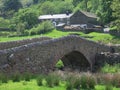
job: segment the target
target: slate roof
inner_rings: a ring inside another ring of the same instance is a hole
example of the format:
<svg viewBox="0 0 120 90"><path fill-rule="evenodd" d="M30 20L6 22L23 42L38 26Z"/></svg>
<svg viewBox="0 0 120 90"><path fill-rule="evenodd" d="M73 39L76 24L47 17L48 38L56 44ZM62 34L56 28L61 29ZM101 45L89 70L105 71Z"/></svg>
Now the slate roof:
<svg viewBox="0 0 120 90"><path fill-rule="evenodd" d="M74 14L65 15L67 14L55 14L51 15L43 15L39 16L38 20L39 19L50 19L63 18L68 18L72 16Z"/></svg>
<svg viewBox="0 0 120 90"><path fill-rule="evenodd" d="M64 18L69 18L73 15L75 14L73 13L68 15L64 14L59 14L47 15L42 15L37 18L39 19L51 19ZM87 17L96 18L98 17L94 14L89 12L81 11L77 11L80 12L87 16Z"/></svg>
<svg viewBox="0 0 120 90"><path fill-rule="evenodd" d="M88 17L97 18L99 18L94 14L89 12L81 11L79 11Z"/></svg>

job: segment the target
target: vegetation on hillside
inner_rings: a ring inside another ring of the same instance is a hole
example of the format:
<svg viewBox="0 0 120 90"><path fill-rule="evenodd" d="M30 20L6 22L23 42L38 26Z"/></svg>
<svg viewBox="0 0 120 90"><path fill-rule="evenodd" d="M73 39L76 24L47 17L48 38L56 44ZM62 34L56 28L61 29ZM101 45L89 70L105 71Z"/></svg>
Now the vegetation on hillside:
<svg viewBox="0 0 120 90"><path fill-rule="evenodd" d="M119 31L120 26L119 23L120 19L119 15L120 11L119 8L120 8L119 4L119 0L0 0L0 16L3 18L7 18L2 20L4 21L2 22L6 22L3 20L6 20L10 22L10 24L7 24L6 27L9 27L11 31L12 30L16 31L24 35L24 31L39 26L38 17L39 15L48 14L62 13L66 13L66 11L73 12L77 10L82 10L95 13L96 14L100 17L99 20L101 23L102 24L108 24L112 22L112 27L116 26ZM0 26L1 28L3 24L0 24ZM20 29L22 30L19 30Z"/></svg>
<svg viewBox="0 0 120 90"><path fill-rule="evenodd" d="M107 34L94 32L87 34L85 34L81 32L70 32L72 31L64 32L56 30L55 29L46 33L45 33L38 35L37 35L35 30L39 30L37 32L39 33L40 32L39 29L35 29L37 28L29 30L29 32L26 32L30 34L29 36L25 36L17 37L19 36L13 37L2 37L4 36L0 37L0 42L2 42L13 41L26 39L40 37L45 36L53 38L57 38L69 35L76 35L76 34L87 39L95 41L101 43L106 43L104 44L111 43L116 44L120 43L120 37L109 35L111 34ZM7 34L10 35L10 33Z"/></svg>

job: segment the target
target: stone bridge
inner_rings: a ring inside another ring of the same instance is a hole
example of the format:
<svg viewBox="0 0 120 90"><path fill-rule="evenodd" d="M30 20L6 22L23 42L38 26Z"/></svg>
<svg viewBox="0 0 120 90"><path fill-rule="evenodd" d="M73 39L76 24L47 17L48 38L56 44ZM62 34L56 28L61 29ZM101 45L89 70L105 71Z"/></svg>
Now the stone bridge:
<svg viewBox="0 0 120 90"><path fill-rule="evenodd" d="M29 43L22 43L24 44L19 43L19 45L17 42L17 45L16 44L17 40L16 42L12 42L9 44L8 43L0 43L1 47L6 45L6 50L4 46L4 50L0 50L0 71L3 72L10 73L17 72L24 73L22 72L40 73L46 73L54 69L55 65L59 59L61 59L66 67L70 67L71 66L74 68L82 68L84 67L93 69L95 62L95 57L97 53L106 52L104 51L109 51L109 47L104 45L99 44L89 40L87 40L78 36L70 35L72 36L67 36L56 39L52 39L48 38L42 40L38 40L34 42L33 43L34 39L31 43L28 39ZM11 45L10 44L12 44L13 44L13 48ZM9 49L9 45L10 45L10 48ZM17 46L16 48L15 45L16 45Z"/></svg>

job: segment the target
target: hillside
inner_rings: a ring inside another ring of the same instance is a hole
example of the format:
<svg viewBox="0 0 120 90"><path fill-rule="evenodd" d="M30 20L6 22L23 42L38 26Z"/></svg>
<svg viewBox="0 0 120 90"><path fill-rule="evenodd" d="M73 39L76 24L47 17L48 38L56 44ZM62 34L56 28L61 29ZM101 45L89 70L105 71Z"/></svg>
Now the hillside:
<svg viewBox="0 0 120 90"><path fill-rule="evenodd" d="M38 16L48 14L55 14L66 13L67 11L70 13L78 11L76 10L81 10L94 13L95 14L99 17L98 21L100 22L102 26L108 25L107 26L111 27L111 29L116 31L119 32L119 8L120 8L118 4L119 0L105 0L107 1L101 0L56 0L16 0L11 0L3 1L5 0L0 0L0 22L1 20L0 27L0 31L1 41L6 41L11 39L10 37L14 38L16 40L20 40L15 37L19 38L19 36L29 37L35 37L31 35L48 35L46 34L51 33L55 34L51 31L54 29L51 22L47 22L39 23L38 18ZM115 37L112 42L113 42L116 43L118 43L115 41L119 41L119 39L118 37L106 35L108 39L107 38L107 42L110 42L112 41L108 41L111 40L111 37ZM106 42L101 36L99 37L103 39L101 40L102 39L95 38L92 39L95 40L99 41L104 42ZM66 33L63 33L62 37L64 34L67 35L67 31ZM58 33L54 33L59 36L59 32ZM92 35L91 34L88 35L88 37ZM95 34L94 35L91 36L93 37L94 37ZM9 37L10 39L7 38L5 37ZM5 29L1 29L4 28L6 28ZM7 40L4 39L6 38ZM96 35L98 35L97 33ZM102 34L98 34L100 35ZM44 28L45 27L47 28ZM7 31L6 29L7 28ZM21 37L20 38L21 40Z"/></svg>

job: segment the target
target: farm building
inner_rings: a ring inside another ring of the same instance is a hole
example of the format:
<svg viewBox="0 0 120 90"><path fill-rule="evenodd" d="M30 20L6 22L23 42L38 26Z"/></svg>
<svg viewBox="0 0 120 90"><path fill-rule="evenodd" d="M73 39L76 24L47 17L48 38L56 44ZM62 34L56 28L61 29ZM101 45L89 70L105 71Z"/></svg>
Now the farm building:
<svg viewBox="0 0 120 90"><path fill-rule="evenodd" d="M99 24L97 20L98 17L94 14L87 12L82 11L78 11L74 13L59 14L44 15L39 16L40 23L41 22L45 20L51 20L53 23L55 27L59 27L65 25L71 26L69 25L76 26L80 26L82 28L93 28L94 26Z"/></svg>

